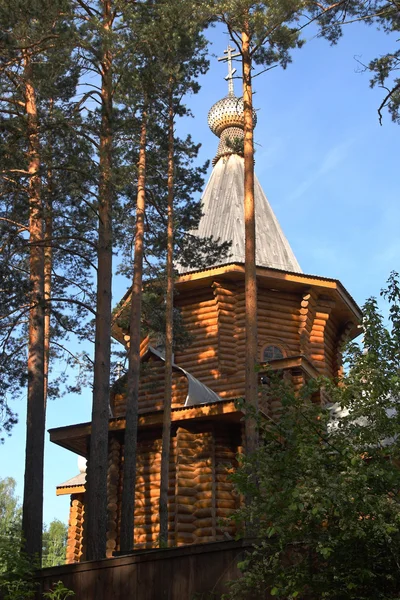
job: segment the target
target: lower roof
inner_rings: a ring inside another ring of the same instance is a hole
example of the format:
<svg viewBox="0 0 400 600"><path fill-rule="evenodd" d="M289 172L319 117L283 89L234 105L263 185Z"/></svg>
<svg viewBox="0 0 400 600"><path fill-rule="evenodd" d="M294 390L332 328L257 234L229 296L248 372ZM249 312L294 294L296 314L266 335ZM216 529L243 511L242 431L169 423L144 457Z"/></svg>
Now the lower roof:
<svg viewBox="0 0 400 600"><path fill-rule="evenodd" d="M222 399L216 402L194 406L173 408L171 412L171 422L177 423L195 419L199 420L222 419L237 422L241 420L243 413L237 409L233 400L224 400ZM88 422L79 424L50 429L50 441L81 456L88 457L88 451L91 432L91 423ZM162 427L163 419L163 410L151 411L139 415L138 426L140 429L157 428ZM109 432L124 432L126 425L126 421L125 417L109 418Z"/></svg>

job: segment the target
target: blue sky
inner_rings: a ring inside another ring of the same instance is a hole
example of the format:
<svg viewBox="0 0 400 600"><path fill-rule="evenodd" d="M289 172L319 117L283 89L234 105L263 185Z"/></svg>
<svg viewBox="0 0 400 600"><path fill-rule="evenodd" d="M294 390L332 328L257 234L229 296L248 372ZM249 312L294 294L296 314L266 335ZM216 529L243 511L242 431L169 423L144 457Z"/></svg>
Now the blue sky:
<svg viewBox="0 0 400 600"><path fill-rule="evenodd" d="M258 123L255 131L256 149L256 173L304 272L340 279L360 305L369 295L378 295L391 270L399 270L400 264L398 153L400 127L392 123L389 115L384 116L383 126L379 126L377 109L383 96L383 90L369 88L369 73L361 73L355 56L364 63L395 48L395 38L360 24L354 24L346 27L344 36L336 47L330 47L326 41L313 38L313 33L305 31L310 37L304 47L293 54L293 63L284 71L277 68L254 79L254 104L258 112ZM211 105L227 94L226 67L211 57L211 69L201 80L201 92L188 100L195 117L178 125L179 135L190 132L196 142L202 142L200 161L214 158L218 142L207 126L207 114ZM46 438L44 519L47 523L55 517L67 522L69 501L67 497L55 497L55 486L78 473L76 456L49 443ZM25 433L24 402L20 401L16 407L21 420L0 448L0 477L14 476L18 484L18 494L22 497ZM47 428L88 421L91 413L91 396L89 390L81 396L70 396L48 404ZM209 31L212 42L211 52L220 57L229 40L222 29L218 27ZM128 285L119 280L114 291L114 305L120 299ZM236 95L240 95L240 82L235 80Z"/></svg>

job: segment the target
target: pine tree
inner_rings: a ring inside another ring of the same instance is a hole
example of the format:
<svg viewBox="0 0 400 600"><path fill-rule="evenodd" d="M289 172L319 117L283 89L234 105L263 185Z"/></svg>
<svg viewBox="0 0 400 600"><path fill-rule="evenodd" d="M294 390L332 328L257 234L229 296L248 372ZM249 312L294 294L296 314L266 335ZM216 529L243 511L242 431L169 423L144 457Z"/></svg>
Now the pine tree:
<svg viewBox="0 0 400 600"><path fill-rule="evenodd" d="M165 305L165 368L161 468L159 513L160 525L160 546L168 546L168 499L171 427L172 372L174 337L174 242L175 228L174 217L175 119L177 114L183 115L188 111L181 102L181 98L191 91L197 91L196 77L206 69L207 65L204 55L206 40L200 33L203 27L202 15L193 11L193 7L184 2L165 3L159 14L163 24L162 35L157 41L163 52L161 59L165 76L167 152L167 224L166 247L166 282Z"/></svg>
<svg viewBox="0 0 400 600"><path fill-rule="evenodd" d="M126 426L125 431L123 487L121 511L121 550L129 550L133 548L134 538L134 519L136 472L137 437L139 380L140 372L140 341L141 327L142 293L143 255L146 189L146 148L147 142L148 108L146 99L144 99L139 150L137 189L136 218L132 291L129 325L130 335L130 343L128 355L129 363L127 378Z"/></svg>
<svg viewBox="0 0 400 600"><path fill-rule="evenodd" d="M14 128L16 134L19 158L23 157L23 162L16 168L11 168L2 173L8 185L17 183L14 177L21 176L25 178L24 191L21 196L21 188L14 194L17 201L26 194L25 213L28 217L28 226L22 229L29 232L29 257L26 265L29 276L28 305L26 311L29 317L28 327L27 430L23 519L24 546L28 555L41 557L44 434L45 428L45 351L44 246L44 218L45 210L42 189L42 165L40 131L40 100L38 91L43 73L52 61L52 52L61 38L67 39L65 21L69 5L61 0L57 2L19 2L17 6L2 5L2 22L5 26L2 42L2 59L0 67L0 84L2 89L1 108L8 133ZM11 322L10 335L19 322ZM13 251L8 238L7 245L12 257ZM5 223L9 226L12 222L5 217ZM18 354L18 341L13 350Z"/></svg>
<svg viewBox="0 0 400 600"><path fill-rule="evenodd" d="M111 317L112 258L113 249L112 226L112 214L114 202L114 191L112 158L114 138L113 116L114 112L113 101L114 91L113 52L115 48L115 39L113 29L118 18L117 6L115 0L100 0L96 2L80 0L75 5L75 18L79 27L78 46L83 65L87 71L96 73L100 80L99 88L92 89L85 93L80 103L81 110L85 101L98 101L100 108L87 119L87 128L80 131L93 142L99 162L99 171L97 205L98 216L95 344L91 441L89 455L87 481L86 548L88 560L106 557L107 497L106 481L107 473L109 401L110 389Z"/></svg>
<svg viewBox="0 0 400 600"><path fill-rule="evenodd" d="M244 120L244 210L245 232L245 287L246 319L245 323L246 337L246 362L245 399L247 404L257 410L258 383L256 369L257 359L257 301L254 181L253 99L252 76L253 62L267 66L278 63L285 67L289 59L289 50L299 45L299 32L289 24L296 22L298 12L302 4L295 0L288 5L277 2L253 2L234 0L217 4L217 11L222 22L226 24L231 39L237 47L242 65ZM254 452L257 444L257 433L255 420L250 418L246 420L246 449L248 453Z"/></svg>

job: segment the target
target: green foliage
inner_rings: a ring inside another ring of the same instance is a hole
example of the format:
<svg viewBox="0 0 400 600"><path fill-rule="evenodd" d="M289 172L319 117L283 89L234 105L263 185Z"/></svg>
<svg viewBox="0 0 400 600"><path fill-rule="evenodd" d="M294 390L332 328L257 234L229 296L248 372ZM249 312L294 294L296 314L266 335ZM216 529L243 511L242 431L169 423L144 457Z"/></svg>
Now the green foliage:
<svg viewBox="0 0 400 600"><path fill-rule="evenodd" d="M42 568L51 567L65 564L66 548L68 529L67 525L55 518L50 524L48 528L45 527L43 533L43 549Z"/></svg>
<svg viewBox="0 0 400 600"><path fill-rule="evenodd" d="M280 414L261 425L263 443L252 458L244 458L241 467L233 477L238 491L252 500L235 516L240 526L246 525L255 532L259 541L240 564L244 577L233 583L229 597L241 599L252 593L257 598L267 597L267 589L273 597L285 599L376 600L398 599L400 592L400 468L399 422L400 300L398 275L393 273L383 294L389 302L389 328L380 313L375 299L369 299L364 307L363 347L351 343L345 354L347 371L340 383L324 380L312 381L296 395L290 385L280 378L271 375L267 395L281 400ZM323 404L315 401L319 392L331 402Z"/></svg>
<svg viewBox="0 0 400 600"><path fill-rule="evenodd" d="M226 139L226 143L227 147L233 151L235 153L241 156L243 156L244 152L244 142L243 138L237 137L236 137L232 139L232 140L228 138Z"/></svg>
<svg viewBox="0 0 400 600"><path fill-rule="evenodd" d="M65 600L68 598L75 596L75 593L71 590L65 587L61 581L59 581L53 585L51 590L43 593L43 598L50 600Z"/></svg>
<svg viewBox="0 0 400 600"><path fill-rule="evenodd" d="M21 508L15 493L16 481L12 478L0 479L0 594L2 594L5 600L24 600L33 597L35 586L33 579L34 572L36 565L24 553L20 552L21 542Z"/></svg>
<svg viewBox="0 0 400 600"><path fill-rule="evenodd" d="M21 507L18 498L15 494L16 481L9 477L0 481L0 593L4 595L4 600L23 600L33 597L35 588L34 574L39 565L21 551ZM60 565L65 563L67 526L55 518L43 532L43 567ZM70 596L53 596L56 599Z"/></svg>
<svg viewBox="0 0 400 600"><path fill-rule="evenodd" d="M400 49L394 48L393 50L370 61L368 68L372 74L371 82L371 87L380 87L384 90L381 104L378 110L380 123L382 121L383 116L382 111L386 107L394 122L400 123L400 79L397 75L400 67ZM396 35L393 41L399 42L400 21L398 3L394 0L376 0L373 4L374 17L366 22L376 25L386 33L391 36Z"/></svg>
<svg viewBox="0 0 400 600"><path fill-rule="evenodd" d="M17 419L10 401L25 392L28 371L26 365L27 323L30 287L29 276L29 212L30 176L28 169L30 154L28 121L25 106L26 82L30 83L34 89L39 127L41 196L53 261L52 291L53 299L52 338L59 343L52 346L51 360L62 356L71 356L61 346L79 319L79 333L83 328L83 306L90 307L92 266L89 262L87 249L92 241L93 208L88 207L94 170L89 144L75 135L82 125L82 118L71 105L79 75L79 67L72 54L75 31L69 0L18 0L14 2L5 1L0 3L0 18L2 25L0 40L0 114L1 118L0 151L2 170L0 177L0 246L2 250L0 265L0 371L0 428L9 433ZM48 393L49 398L58 396L64 376L51 378Z"/></svg>

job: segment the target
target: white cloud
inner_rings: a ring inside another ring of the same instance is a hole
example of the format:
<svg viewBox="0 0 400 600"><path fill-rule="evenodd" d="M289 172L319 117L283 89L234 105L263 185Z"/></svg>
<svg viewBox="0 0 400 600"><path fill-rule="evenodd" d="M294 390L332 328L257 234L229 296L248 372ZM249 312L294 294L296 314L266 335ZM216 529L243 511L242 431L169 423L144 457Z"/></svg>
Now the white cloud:
<svg viewBox="0 0 400 600"><path fill-rule="evenodd" d="M329 150L323 159L318 169L312 169L311 174L302 181L296 188L289 197L290 201L300 198L307 190L313 186L315 182L335 169L338 165L344 161L348 154L349 149L355 140L352 138L338 144Z"/></svg>

